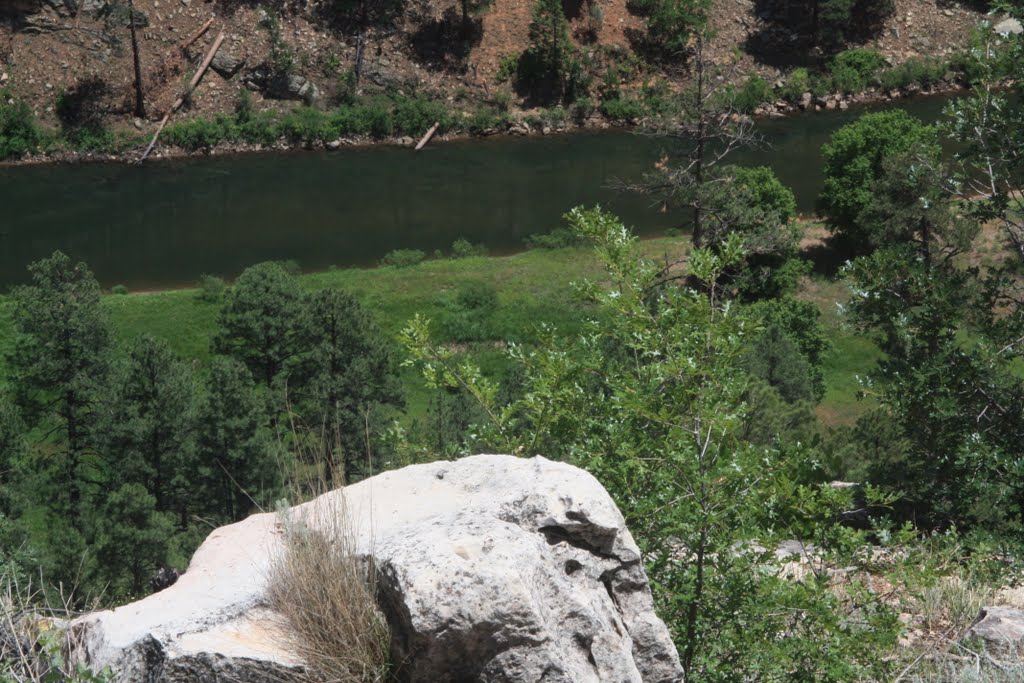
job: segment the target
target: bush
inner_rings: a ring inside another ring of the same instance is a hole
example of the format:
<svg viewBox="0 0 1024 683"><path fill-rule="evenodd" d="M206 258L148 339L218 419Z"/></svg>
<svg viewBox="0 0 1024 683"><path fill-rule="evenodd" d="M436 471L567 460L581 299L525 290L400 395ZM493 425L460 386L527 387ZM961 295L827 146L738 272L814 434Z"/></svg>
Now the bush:
<svg viewBox="0 0 1024 683"><path fill-rule="evenodd" d="M440 131L447 130L451 125L451 119L444 104L421 97L401 98L397 100L393 113L393 129L395 134L422 135L436 122L440 123Z"/></svg>
<svg viewBox="0 0 1024 683"><path fill-rule="evenodd" d="M301 107L293 110L283 118L280 124L279 130L289 141L308 145L314 143L332 140L338 137L339 131L334 122L329 115L317 109L310 107Z"/></svg>
<svg viewBox="0 0 1024 683"><path fill-rule="evenodd" d="M469 342L480 341L492 338L491 319L498 306L498 296L496 288L490 282L479 281L463 284L457 293L454 303L448 305L447 315L442 320L442 325L445 336L452 342Z"/></svg>
<svg viewBox="0 0 1024 683"><path fill-rule="evenodd" d="M787 223L796 217L796 201L792 190L782 183L777 177L772 169L768 167L739 167L734 170L733 175L737 182L750 192L753 205L767 212L773 212L782 223Z"/></svg>
<svg viewBox="0 0 1024 683"><path fill-rule="evenodd" d="M800 67L792 70L787 77L785 82L780 92L781 96L788 101L794 103L799 102L803 94L811 91L812 84L810 72L805 68Z"/></svg>
<svg viewBox="0 0 1024 683"><path fill-rule="evenodd" d="M832 232L856 239L857 243L866 244L868 240L857 224L859 214L872 199L872 185L881 174L883 162L888 158L907 151L917 144L932 145L936 143L936 131L900 109L867 114L837 131L823 148L825 183L818 202L820 210L828 217Z"/></svg>
<svg viewBox="0 0 1024 683"><path fill-rule="evenodd" d="M885 65L885 60L877 51L865 49L852 49L837 54L830 63L834 87L841 92L848 93L859 92L865 88Z"/></svg>
<svg viewBox="0 0 1024 683"><path fill-rule="evenodd" d="M380 266L388 266L401 268L414 266L419 264L425 260L426 255L422 250L414 249L399 249L387 253L380 261Z"/></svg>
<svg viewBox="0 0 1024 683"><path fill-rule="evenodd" d="M111 289L111 293L115 295L127 295L128 291L127 287L121 284L116 284Z"/></svg>
<svg viewBox="0 0 1024 683"><path fill-rule="evenodd" d="M478 256L486 256L487 252L486 247L481 244L474 244L463 238L454 241L451 249L453 258L457 259Z"/></svg>
<svg viewBox="0 0 1024 683"><path fill-rule="evenodd" d="M926 89L931 87L942 81L948 66L941 60L933 58L911 58L895 67L884 71L879 76L879 82L885 90L902 89L912 85L916 85Z"/></svg>
<svg viewBox="0 0 1024 683"><path fill-rule="evenodd" d="M614 98L602 102L600 107L601 111L606 117L615 121L634 121L643 117L645 113L645 109L643 105L639 100L629 99Z"/></svg>
<svg viewBox="0 0 1024 683"><path fill-rule="evenodd" d="M577 246L583 243L583 239L572 231L566 228L557 228L547 233L536 233L527 237L524 241L528 249L557 249Z"/></svg>
<svg viewBox="0 0 1024 683"><path fill-rule="evenodd" d="M734 95L733 104L738 111L745 113L751 113L759 106L771 100L773 95L772 90L768 83L762 78L756 74L748 77L741 88Z"/></svg>
<svg viewBox="0 0 1024 683"><path fill-rule="evenodd" d="M222 301L226 290L226 285L223 279L212 275L205 274L200 276L198 287L198 298L202 301L209 303L218 303Z"/></svg>
<svg viewBox="0 0 1024 683"><path fill-rule="evenodd" d="M165 129L162 138L165 143L191 151L203 149L209 149L227 141L236 141L239 137L239 130L234 120L223 114L219 114L213 120L200 118L179 122Z"/></svg>
<svg viewBox="0 0 1024 683"><path fill-rule="evenodd" d="M5 104L8 97L7 91L0 91L0 160L16 157L35 152L41 144L42 134L35 121L32 111L27 104L21 101L17 101L12 104Z"/></svg>

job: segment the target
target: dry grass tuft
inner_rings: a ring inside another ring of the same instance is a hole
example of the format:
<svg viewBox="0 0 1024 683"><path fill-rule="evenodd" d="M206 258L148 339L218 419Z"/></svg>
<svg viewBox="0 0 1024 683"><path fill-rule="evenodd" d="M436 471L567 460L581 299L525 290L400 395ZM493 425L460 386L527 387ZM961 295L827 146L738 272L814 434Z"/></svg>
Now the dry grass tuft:
<svg viewBox="0 0 1024 683"><path fill-rule="evenodd" d="M319 683L368 683L388 680L389 662L390 630L377 606L375 577L371 566L358 555L351 521L342 496L335 493L323 506L317 508L317 524L308 525L283 513L285 530L282 550L273 560L268 579L269 605L283 616L292 649L305 661L309 680Z"/></svg>

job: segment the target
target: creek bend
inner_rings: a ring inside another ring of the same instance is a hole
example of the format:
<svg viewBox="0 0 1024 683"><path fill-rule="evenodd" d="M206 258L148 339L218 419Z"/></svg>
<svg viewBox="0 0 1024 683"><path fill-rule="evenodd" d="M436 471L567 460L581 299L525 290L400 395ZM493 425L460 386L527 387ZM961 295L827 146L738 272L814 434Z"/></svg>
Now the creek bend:
<svg viewBox="0 0 1024 683"><path fill-rule="evenodd" d="M651 168L664 142L620 130L526 138L502 137L435 144L416 154L406 147L378 146L330 152L296 152L204 157L157 161L141 166L108 163L0 167L0 289L27 279L26 264L59 249L88 263L104 287L122 283L132 289L189 286L203 273L232 277L249 265L263 260L294 259L306 270L371 265L393 248L446 249L460 236L497 252L520 249L526 236L560 226L562 214L572 206L602 204L641 234L654 234L685 220L684 216L661 214L648 198L608 189L613 180L634 181ZM794 190L800 211L811 211L822 183L820 147L834 131L866 111L894 107L886 104L758 121L757 130L770 145L760 150L741 150L729 163L771 166L782 181ZM938 119L949 95L902 101L897 106L929 123Z"/></svg>

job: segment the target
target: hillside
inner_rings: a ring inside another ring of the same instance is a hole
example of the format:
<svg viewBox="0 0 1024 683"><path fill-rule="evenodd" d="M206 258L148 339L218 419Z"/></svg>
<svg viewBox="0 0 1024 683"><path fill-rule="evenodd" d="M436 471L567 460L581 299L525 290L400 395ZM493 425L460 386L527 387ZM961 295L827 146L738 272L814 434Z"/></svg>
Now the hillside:
<svg viewBox="0 0 1024 683"><path fill-rule="evenodd" d="M209 72L178 118L205 117L236 111L242 90L251 91L254 111L291 109L300 98L326 109L347 98L387 93L393 96L422 95L468 116L481 106L511 111L513 120L536 112L534 100L501 81L502 72L528 45L532 0L494 0L477 10L468 24L462 22L462 4L448 0L408 0L389 21L377 22L366 30L361 75L355 94L351 76L357 57L361 27L352 19L339 18L327 2L289 2L269 14L259 3L242 0L136 0L135 4L148 120L133 119L133 63L127 16L102 0L85 0L78 12L75 0L19 0L0 9L0 84L9 101L27 101L39 122L51 127L83 123L130 132L151 130L179 93L220 29L227 35L214 71ZM592 80L586 98L601 101L665 79L677 88L679 68L653 58L645 49L645 20L628 0L599 0L592 7L583 3L563 2L571 37ZM778 89L794 66L822 64L824 56L806 51L800 37L787 29L770 1L714 0L710 15L714 61L724 65L738 55L739 68L729 72L739 79L756 73ZM864 45L877 51L892 65L920 56L946 57L965 48L981 15L976 9L926 0L895 0L895 11ZM267 84L260 71L283 61L292 80L282 88ZM187 49L180 48L212 16L213 28Z"/></svg>

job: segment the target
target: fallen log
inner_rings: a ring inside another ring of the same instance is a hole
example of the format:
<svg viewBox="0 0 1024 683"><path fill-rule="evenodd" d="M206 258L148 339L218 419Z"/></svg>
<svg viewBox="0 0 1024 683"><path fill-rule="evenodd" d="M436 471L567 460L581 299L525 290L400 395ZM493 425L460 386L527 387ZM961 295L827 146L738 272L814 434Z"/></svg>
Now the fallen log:
<svg viewBox="0 0 1024 683"><path fill-rule="evenodd" d="M214 17L210 17L186 42L182 43L179 47L181 51L185 50L197 41L207 32L214 22Z"/></svg>
<svg viewBox="0 0 1024 683"><path fill-rule="evenodd" d="M436 132L439 127L439 122L435 122L431 128L427 131L416 146L414 151L418 151L422 149L432 137Z"/></svg>
<svg viewBox="0 0 1024 683"><path fill-rule="evenodd" d="M185 100L194 90L207 70L225 38L225 34L222 30L218 35L199 68L193 77L184 93L176 99L161 121L150 142L138 163L144 162L154 147L160 134L175 111L182 106Z"/></svg>

